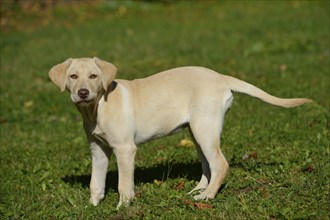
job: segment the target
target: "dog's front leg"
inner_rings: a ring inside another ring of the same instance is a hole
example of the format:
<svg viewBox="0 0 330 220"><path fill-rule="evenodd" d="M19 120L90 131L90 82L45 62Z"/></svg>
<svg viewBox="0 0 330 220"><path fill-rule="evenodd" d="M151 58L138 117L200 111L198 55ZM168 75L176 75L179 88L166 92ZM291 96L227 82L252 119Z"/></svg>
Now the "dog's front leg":
<svg viewBox="0 0 330 220"><path fill-rule="evenodd" d="M99 201L103 199L104 198L105 188L106 178L109 160L110 157L112 153L111 149L106 147L103 147L95 142L91 142L92 164L92 173L90 185L91 196L90 200L91 202L94 206L98 205Z"/></svg>
<svg viewBox="0 0 330 220"><path fill-rule="evenodd" d="M133 200L135 195L134 190L134 159L136 151L136 146L133 142L132 144L128 144L122 145L116 148L114 148L114 152L116 156L117 160L118 170L119 179L118 177L118 186L119 196L120 194L119 202L117 206L118 210L122 204L126 205L127 206Z"/></svg>

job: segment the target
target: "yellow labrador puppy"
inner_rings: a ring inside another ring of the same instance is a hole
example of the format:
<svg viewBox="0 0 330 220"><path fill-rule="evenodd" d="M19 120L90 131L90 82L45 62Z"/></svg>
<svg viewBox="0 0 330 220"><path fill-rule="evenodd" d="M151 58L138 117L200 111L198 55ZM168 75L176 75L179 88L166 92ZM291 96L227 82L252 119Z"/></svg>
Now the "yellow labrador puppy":
<svg viewBox="0 0 330 220"><path fill-rule="evenodd" d="M137 79L132 81L116 79L117 68L112 64L96 58L85 58L69 59L53 67L49 73L50 78L62 91L67 90L71 93L71 98L83 116L83 123L86 134L91 147L92 157L92 173L90 185L92 204L96 206L104 196L105 184L109 158L113 152L117 158L119 177L118 188L120 197L117 209L123 204L127 205L134 197L134 159L136 151L136 145L151 139L167 135L188 125L197 149L202 165L203 173L199 183L191 192L198 191L198 195L194 196L195 199L203 199L214 198L223 182L228 170L228 164L220 149L220 136L223 125L224 117L233 100L232 91L244 93L258 98L270 104L287 108L298 106L312 101L304 98L284 99L273 96L250 84L232 77L224 75L203 67L182 67L169 70L141 79Z"/></svg>

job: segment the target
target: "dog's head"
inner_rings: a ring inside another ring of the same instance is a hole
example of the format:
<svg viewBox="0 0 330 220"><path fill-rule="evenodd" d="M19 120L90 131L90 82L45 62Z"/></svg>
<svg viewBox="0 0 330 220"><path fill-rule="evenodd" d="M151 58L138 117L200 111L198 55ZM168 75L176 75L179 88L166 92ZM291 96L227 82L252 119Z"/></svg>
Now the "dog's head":
<svg viewBox="0 0 330 220"><path fill-rule="evenodd" d="M117 72L117 68L112 64L95 57L93 58L78 58L74 59L70 58L63 62L53 67L49 72L49 76L52 81L60 88L62 92L66 89L71 93L71 98L73 102L79 104L86 105L94 101L98 94L102 89L106 91L108 87L114 79Z"/></svg>

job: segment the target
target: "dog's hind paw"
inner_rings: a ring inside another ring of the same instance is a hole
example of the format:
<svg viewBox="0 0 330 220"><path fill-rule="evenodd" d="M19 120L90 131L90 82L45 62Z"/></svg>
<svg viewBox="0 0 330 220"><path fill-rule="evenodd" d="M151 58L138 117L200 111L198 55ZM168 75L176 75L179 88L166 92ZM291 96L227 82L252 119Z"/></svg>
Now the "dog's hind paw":
<svg viewBox="0 0 330 220"><path fill-rule="evenodd" d="M205 188L199 188L195 187L195 188L188 192L188 195L195 194L199 193L200 194L205 191Z"/></svg>
<svg viewBox="0 0 330 220"><path fill-rule="evenodd" d="M195 200L206 200L206 201L211 198L203 192L202 193L193 197Z"/></svg>

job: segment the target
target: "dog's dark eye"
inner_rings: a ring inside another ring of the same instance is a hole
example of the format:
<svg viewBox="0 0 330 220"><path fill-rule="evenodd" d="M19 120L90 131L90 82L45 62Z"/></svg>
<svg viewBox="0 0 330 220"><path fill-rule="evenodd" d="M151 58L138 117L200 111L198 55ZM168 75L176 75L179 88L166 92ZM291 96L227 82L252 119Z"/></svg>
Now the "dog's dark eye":
<svg viewBox="0 0 330 220"><path fill-rule="evenodd" d="M94 79L98 77L96 76L98 75L92 74L88 77L91 79Z"/></svg>
<svg viewBox="0 0 330 220"><path fill-rule="evenodd" d="M70 74L70 78L75 79L79 78L78 77L76 74L72 74L71 76Z"/></svg>

